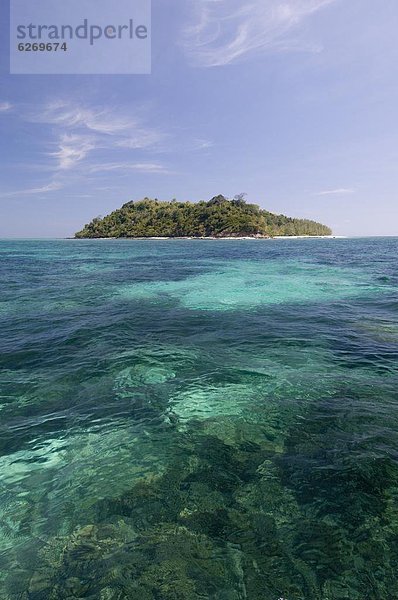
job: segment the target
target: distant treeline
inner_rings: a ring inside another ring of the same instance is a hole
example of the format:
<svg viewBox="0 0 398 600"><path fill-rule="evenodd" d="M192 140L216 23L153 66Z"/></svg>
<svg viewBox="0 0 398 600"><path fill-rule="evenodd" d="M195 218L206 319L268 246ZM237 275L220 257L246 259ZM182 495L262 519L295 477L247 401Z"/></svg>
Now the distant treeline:
<svg viewBox="0 0 398 600"><path fill-rule="evenodd" d="M242 195L237 196L232 200L228 200L220 194L207 202L196 203L172 201L164 202L147 198L140 201L131 201L104 217L96 217L80 231L75 234L75 238L108 238L165 237L185 237L272 236L312 235L316 236L331 235L332 231L329 227L310 220L292 218L262 210L257 205L246 203Z"/></svg>

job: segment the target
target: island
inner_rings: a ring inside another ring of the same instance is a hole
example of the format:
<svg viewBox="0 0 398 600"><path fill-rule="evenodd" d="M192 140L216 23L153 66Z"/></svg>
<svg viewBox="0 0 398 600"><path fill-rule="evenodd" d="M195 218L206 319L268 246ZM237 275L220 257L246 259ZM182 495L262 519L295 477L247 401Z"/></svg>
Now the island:
<svg viewBox="0 0 398 600"><path fill-rule="evenodd" d="M75 234L75 238L200 238L267 238L279 236L313 236L317 237L333 235L331 229L325 225L307 219L291 218L284 215L278 215L262 209L258 205L247 203L241 193L230 201L222 195L215 196L209 201L194 202L164 201L147 198L137 201L131 201L104 217L96 217L80 231Z"/></svg>

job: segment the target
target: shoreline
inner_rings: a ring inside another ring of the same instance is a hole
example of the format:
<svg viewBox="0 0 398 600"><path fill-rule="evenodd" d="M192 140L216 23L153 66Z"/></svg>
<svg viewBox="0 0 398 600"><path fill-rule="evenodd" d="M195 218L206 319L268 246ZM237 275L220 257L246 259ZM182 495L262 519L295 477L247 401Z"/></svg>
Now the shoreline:
<svg viewBox="0 0 398 600"><path fill-rule="evenodd" d="M282 239L284 240L311 239L347 239L347 237L335 235L321 236L300 235L296 236L275 236L269 237L263 236L259 237L253 236L240 236L232 237L234 236L218 237L214 236L200 237L180 236L182 237L92 237L70 238L66 238L64 239L81 240L100 240L104 241L109 240L141 241L148 240L166 241L173 240L185 240L218 241L222 240L235 241L245 241L249 240L260 241L266 240L266 241Z"/></svg>

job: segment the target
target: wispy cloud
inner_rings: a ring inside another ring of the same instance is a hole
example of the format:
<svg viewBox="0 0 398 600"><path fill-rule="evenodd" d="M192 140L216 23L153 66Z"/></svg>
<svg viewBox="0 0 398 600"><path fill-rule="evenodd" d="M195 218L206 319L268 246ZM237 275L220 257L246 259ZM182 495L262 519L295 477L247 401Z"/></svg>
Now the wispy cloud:
<svg viewBox="0 0 398 600"><path fill-rule="evenodd" d="M338 195L347 195L354 194L356 190L352 188L337 188L335 189L325 190L318 192L313 195L317 196L321 196Z"/></svg>
<svg viewBox="0 0 398 600"><path fill-rule="evenodd" d="M198 66L209 67L226 65L260 52L284 50L298 47L297 40L288 37L303 21L336 0L191 0L192 8L191 23L186 26L183 32L183 45L192 63Z"/></svg>
<svg viewBox="0 0 398 600"><path fill-rule="evenodd" d="M68 170L84 159L85 159L89 152L96 148L96 143L94 139L89 137L75 134L67 135L69 134L61 134L58 146L58 151L49 153L49 154L57 159L57 167L61 170Z"/></svg>
<svg viewBox="0 0 398 600"><path fill-rule="evenodd" d="M60 100L48 104L41 110L31 115L32 120L57 125L68 129L81 127L98 133L113 134L120 132L137 125L137 121L127 116L121 116L111 109L102 107L87 107Z"/></svg>
<svg viewBox="0 0 398 600"><path fill-rule="evenodd" d="M168 168L161 164L155 163L106 163L102 164L94 165L89 168L90 173L117 171L127 172L134 171L144 173L153 173L166 174L171 172Z"/></svg>
<svg viewBox="0 0 398 600"><path fill-rule="evenodd" d="M24 165L25 172L29 169L48 173L48 181L37 181L36 174L30 187L0 194L1 198L45 194L79 183L83 186L97 177L102 181L107 178L126 177L135 173L158 175L170 175L176 172L158 160L159 155L165 152L172 153L176 151L176 134L167 133L149 122L147 106L129 110L121 110L120 107L83 104L67 100L60 100L37 106L21 106L18 112L19 118L40 129L37 146L32 146L32 158L28 165ZM194 139L187 151L209 148L212 143L204 139ZM184 137L182 142L178 137L178 151L186 141ZM0 103L0 110L8 110L8 105Z"/></svg>
<svg viewBox="0 0 398 600"><path fill-rule="evenodd" d="M125 134L119 138L115 145L120 148L137 149L157 148L159 143L167 136L154 130L146 130L146 129L137 127L135 130L130 133Z"/></svg>
<svg viewBox="0 0 398 600"><path fill-rule="evenodd" d="M142 118L125 114L115 108L109 107L83 106L65 101L59 101L50 103L36 111L27 115L29 121L51 126L53 135L57 136L57 150L49 152L48 155L56 159L55 168L61 170L68 170L77 166L96 150L114 153L119 148L134 150L155 149L166 136L163 132L153 127L146 125Z"/></svg>
<svg viewBox="0 0 398 600"><path fill-rule="evenodd" d="M40 187L30 188L1 193L0 196L5 198L12 197L17 197L31 195L45 194L51 192L59 190L63 187L62 183L55 181L50 182L50 183Z"/></svg>
<svg viewBox="0 0 398 600"><path fill-rule="evenodd" d="M11 103L7 102L0 102L0 112L6 112L12 109L13 107L13 105Z"/></svg>
<svg viewBox="0 0 398 600"><path fill-rule="evenodd" d="M214 146L214 142L210 140L204 139L197 139L193 141L192 148L194 150L202 150L206 149L211 148Z"/></svg>

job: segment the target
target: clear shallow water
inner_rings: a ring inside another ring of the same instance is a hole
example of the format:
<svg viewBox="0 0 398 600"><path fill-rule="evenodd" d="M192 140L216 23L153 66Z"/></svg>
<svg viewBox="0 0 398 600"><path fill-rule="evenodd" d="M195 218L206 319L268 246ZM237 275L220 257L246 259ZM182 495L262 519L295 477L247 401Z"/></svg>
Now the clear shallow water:
<svg viewBox="0 0 398 600"><path fill-rule="evenodd" d="M397 391L398 323L398 238L351 240L199 241L0 241L1 298L0 419L0 598L11 599L192 600L203 598L222 600L335 600L380 600L398 597L398 399Z"/></svg>

